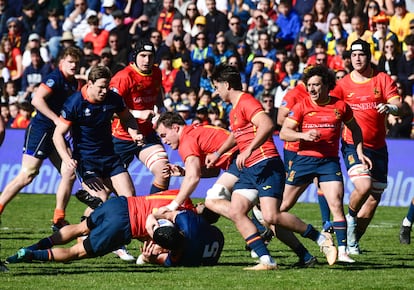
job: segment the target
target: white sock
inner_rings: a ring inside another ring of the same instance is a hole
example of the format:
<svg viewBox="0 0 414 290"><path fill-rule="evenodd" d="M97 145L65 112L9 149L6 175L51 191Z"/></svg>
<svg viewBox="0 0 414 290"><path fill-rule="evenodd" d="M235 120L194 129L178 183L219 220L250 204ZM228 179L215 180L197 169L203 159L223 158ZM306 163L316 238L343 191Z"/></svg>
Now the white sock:
<svg viewBox="0 0 414 290"><path fill-rule="evenodd" d="M338 255L340 255L346 253L346 247L344 246L338 246Z"/></svg>
<svg viewBox="0 0 414 290"><path fill-rule="evenodd" d="M264 255L259 258L261 263L263 264L270 265L276 265L276 261L269 255Z"/></svg>
<svg viewBox="0 0 414 290"><path fill-rule="evenodd" d="M403 220L402 225L407 227L411 227L412 225L412 224L407 218L406 216Z"/></svg>
<svg viewBox="0 0 414 290"><path fill-rule="evenodd" d="M320 246L324 243L326 239L325 235L321 234L320 234L317 240L317 244Z"/></svg>

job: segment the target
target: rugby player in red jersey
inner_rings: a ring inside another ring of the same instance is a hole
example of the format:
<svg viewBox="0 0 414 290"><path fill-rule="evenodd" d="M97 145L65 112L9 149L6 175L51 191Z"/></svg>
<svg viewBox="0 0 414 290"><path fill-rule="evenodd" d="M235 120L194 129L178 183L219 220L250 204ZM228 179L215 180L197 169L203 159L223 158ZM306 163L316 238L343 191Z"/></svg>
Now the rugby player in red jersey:
<svg viewBox="0 0 414 290"><path fill-rule="evenodd" d="M385 121L387 113L398 115L400 110L401 103L395 82L385 73L374 70L370 63L371 56L370 45L359 38L351 44L351 62L354 69L347 75L343 79L339 80L332 94L345 101L353 110L355 119L361 128L364 141L363 145L364 153L372 160L373 164L371 171L362 163L355 151L355 141L347 128L343 130L342 152L344 161L348 170L348 174L355 187L350 196L347 215L348 231L347 237L349 254L360 254L359 241L366 230L373 216L380 201L382 193L387 186L388 164L388 154L385 139L386 134Z"/></svg>

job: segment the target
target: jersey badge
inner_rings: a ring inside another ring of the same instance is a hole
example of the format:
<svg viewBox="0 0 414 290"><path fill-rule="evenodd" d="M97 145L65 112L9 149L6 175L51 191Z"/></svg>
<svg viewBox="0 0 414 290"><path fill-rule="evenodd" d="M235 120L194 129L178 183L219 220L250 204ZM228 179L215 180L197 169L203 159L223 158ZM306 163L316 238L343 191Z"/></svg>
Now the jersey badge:
<svg viewBox="0 0 414 290"><path fill-rule="evenodd" d="M352 92L348 94L347 97L348 98L352 98L355 93Z"/></svg>
<svg viewBox="0 0 414 290"><path fill-rule="evenodd" d="M52 88L55 83L56 82L52 79L48 79L45 84L49 87Z"/></svg>
<svg viewBox="0 0 414 290"><path fill-rule="evenodd" d="M334 109L336 119L340 120L341 118L341 113L337 110L339 109Z"/></svg>
<svg viewBox="0 0 414 290"><path fill-rule="evenodd" d="M296 171L293 170L289 172L288 181L291 182L294 180L295 175Z"/></svg>
<svg viewBox="0 0 414 290"><path fill-rule="evenodd" d="M84 111L84 116L88 117L91 116L91 112L89 108L86 108Z"/></svg>
<svg viewBox="0 0 414 290"><path fill-rule="evenodd" d="M348 156L348 163L351 165L355 163L355 159L353 155L352 154Z"/></svg>

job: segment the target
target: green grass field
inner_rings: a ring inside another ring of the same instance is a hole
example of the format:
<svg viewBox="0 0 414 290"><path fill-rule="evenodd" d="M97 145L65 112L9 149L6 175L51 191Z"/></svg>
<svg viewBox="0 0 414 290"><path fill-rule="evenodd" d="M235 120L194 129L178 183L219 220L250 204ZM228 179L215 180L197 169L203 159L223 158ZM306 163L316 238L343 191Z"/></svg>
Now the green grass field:
<svg viewBox="0 0 414 290"><path fill-rule="evenodd" d="M380 207L361 243L363 254L354 258L358 261L352 265L340 265L328 266L324 257L317 246L311 241L302 239L310 251L318 257L319 263L314 269L295 269L290 266L297 261L296 256L285 246L275 239L269 245L270 253L277 259L280 269L276 271L248 272L242 270L245 266L254 265L255 261L244 248L244 242L230 222L222 218L217 224L225 234L225 246L218 266L193 268L167 268L151 265L138 266L134 264L125 263L112 254L99 258L72 262L67 264L49 263L25 263L8 265L10 272L0 274L0 289L156 289L412 289L414 285L414 245L400 245L398 238L400 223L406 212L407 208ZM16 252L20 247L29 245L51 233L50 223L55 203L55 195L39 195L19 194L8 206L3 214L0 229L0 256L2 260ZM320 227L320 216L318 206L314 204L298 204L292 211L305 220ZM67 219L73 223L77 223L85 207L72 197L67 212ZM139 249L139 241L133 241L129 247L131 253L138 257Z"/></svg>

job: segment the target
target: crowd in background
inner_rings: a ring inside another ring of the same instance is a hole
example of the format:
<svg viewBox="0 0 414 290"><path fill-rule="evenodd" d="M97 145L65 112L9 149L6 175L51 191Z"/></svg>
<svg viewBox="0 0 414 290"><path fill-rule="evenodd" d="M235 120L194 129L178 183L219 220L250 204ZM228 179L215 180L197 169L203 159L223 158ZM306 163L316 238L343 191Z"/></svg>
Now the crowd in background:
<svg viewBox="0 0 414 290"><path fill-rule="evenodd" d="M297 84L306 68L313 65L324 65L335 71L338 80L351 71L349 47L354 40L361 38L371 44L372 62L378 70L386 72L397 82L403 102L404 114L400 117L388 116L388 136L392 138L413 138L414 50L414 13L414 6L411 1L399 0L224 0L217 1L213 0L72 0L68 1L48 0L0 0L0 61L1 113L7 128L25 128L34 113L30 101L42 79L58 64L59 54L63 48L76 45L82 49L83 55L77 78L87 81L89 70L96 65L107 65L114 74L127 65L131 59L134 46L139 39L148 38L156 48L155 61L162 70L165 97L164 104L167 110L179 112L188 123L207 123L228 128L228 113L231 108L229 104L223 103L215 91L209 78L217 64L226 63L237 67L242 77L243 89L253 94L276 123L277 109L286 93Z"/></svg>

